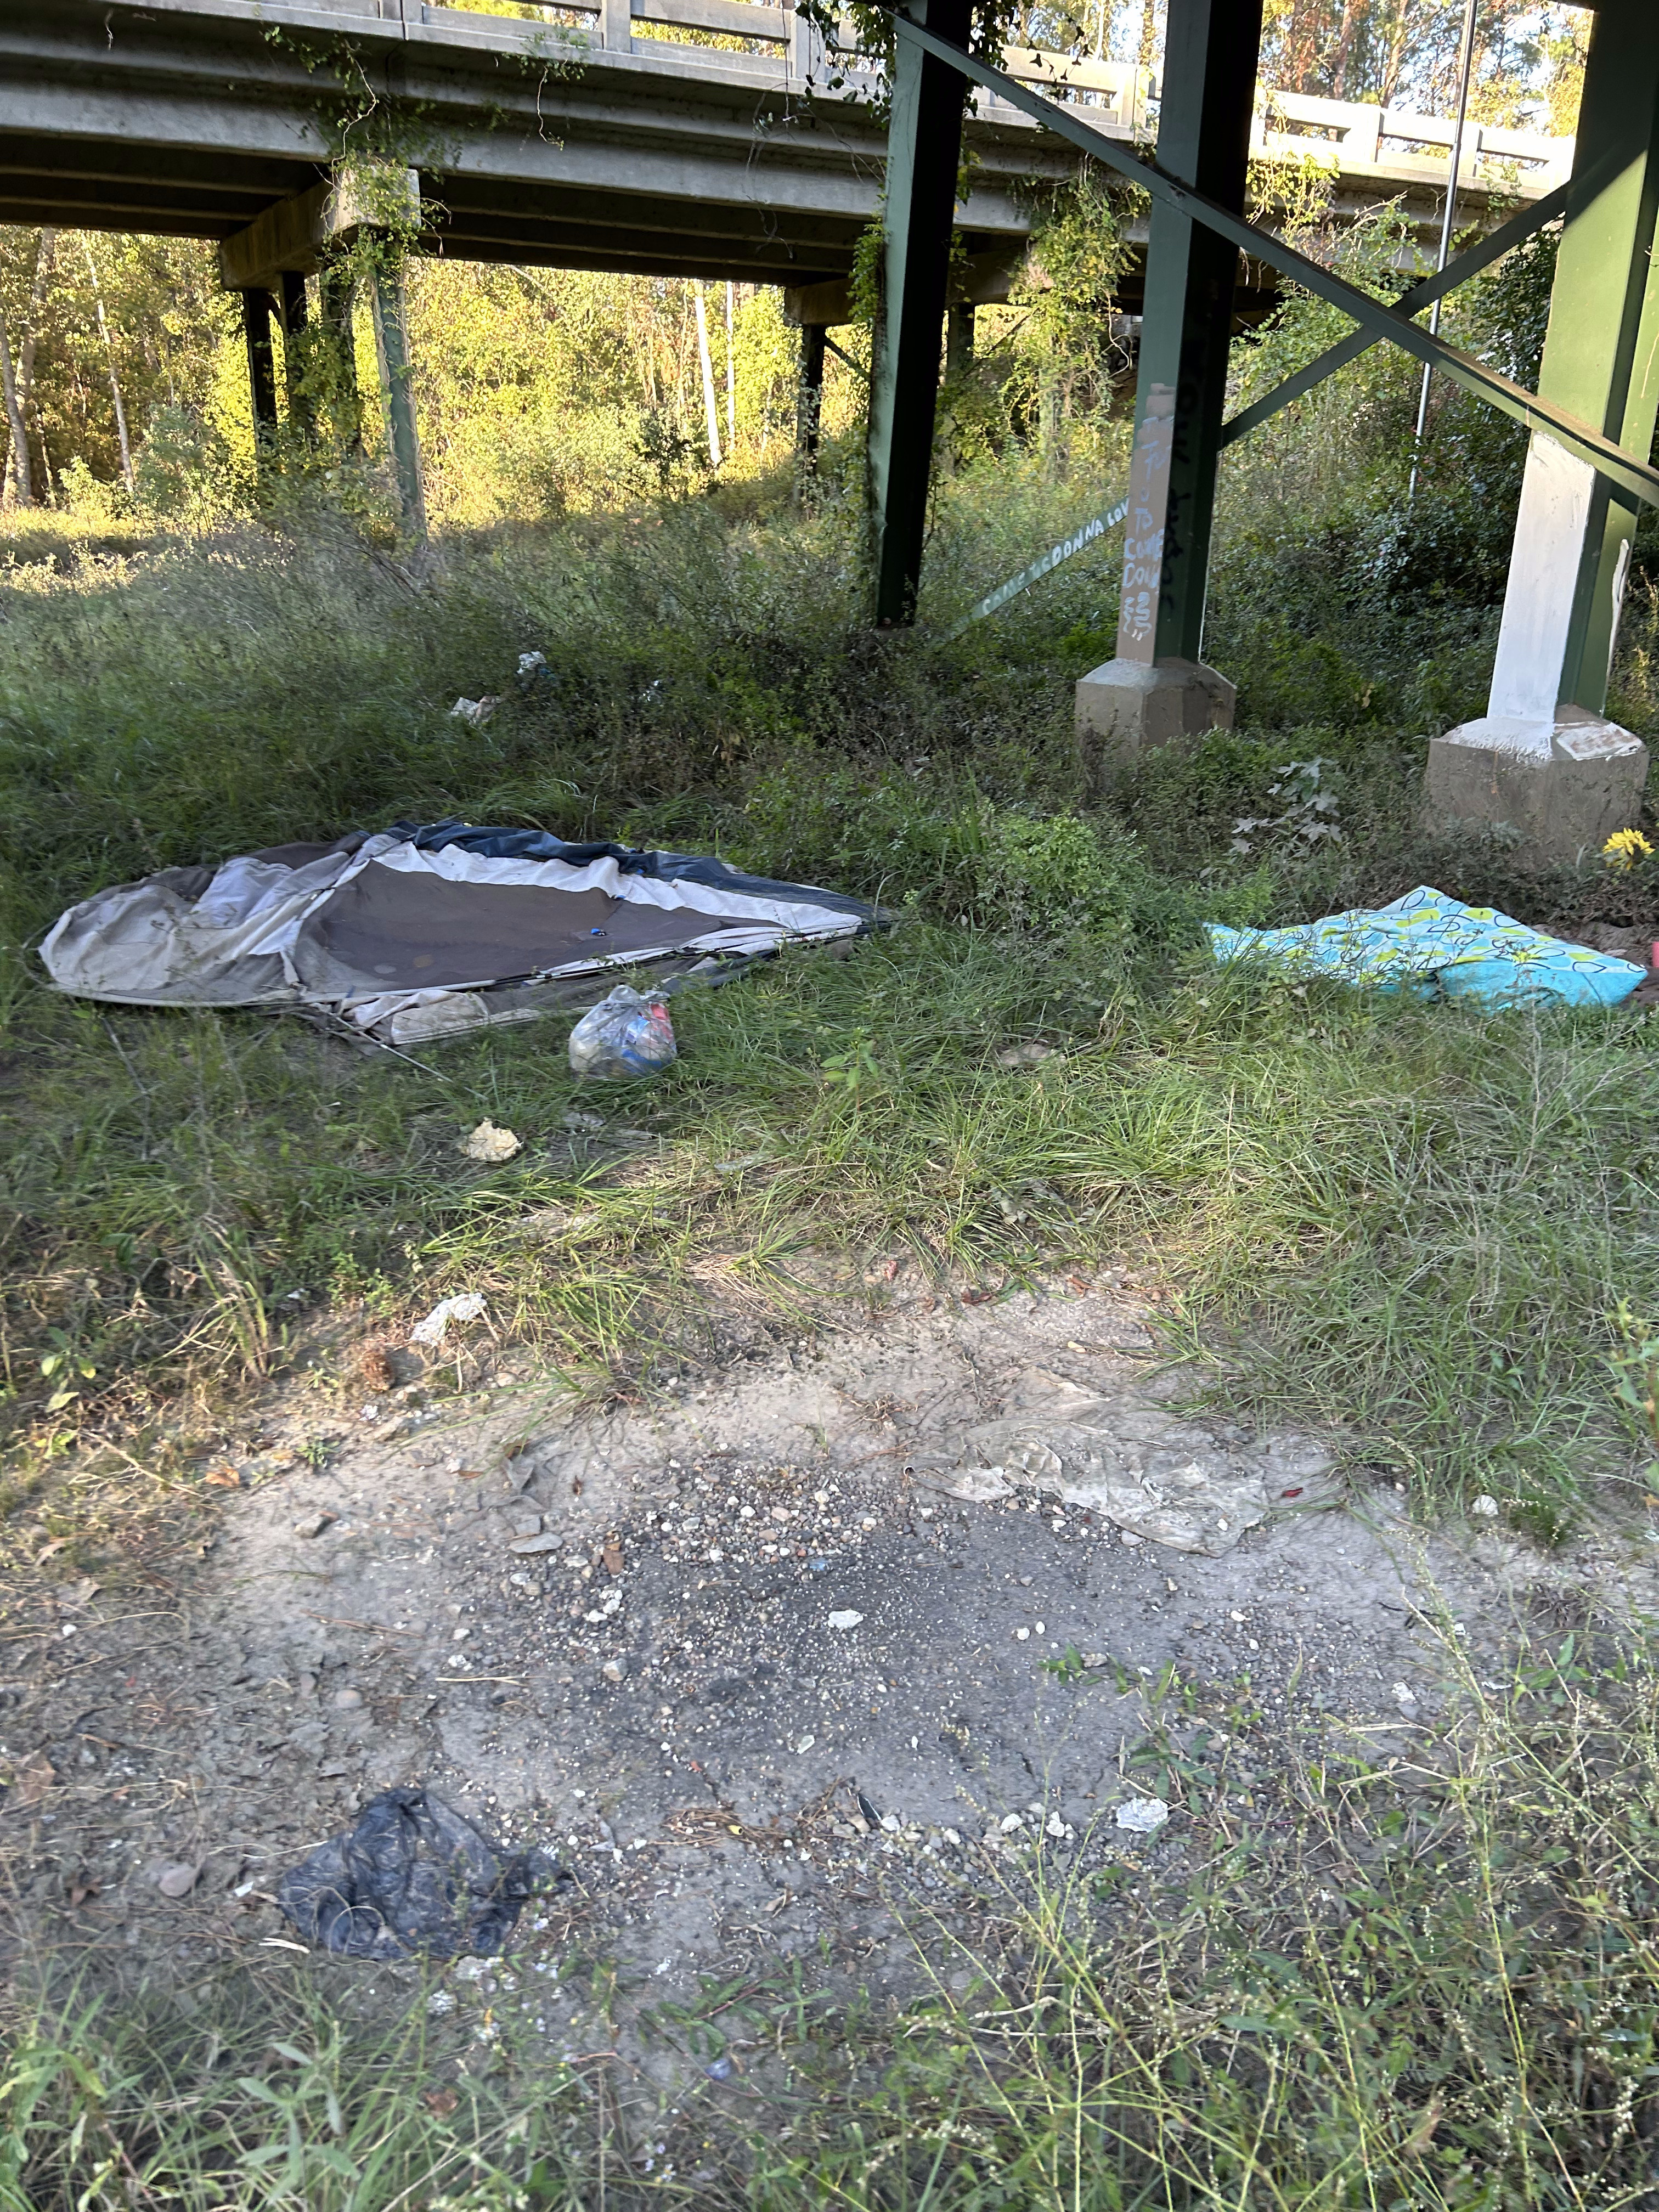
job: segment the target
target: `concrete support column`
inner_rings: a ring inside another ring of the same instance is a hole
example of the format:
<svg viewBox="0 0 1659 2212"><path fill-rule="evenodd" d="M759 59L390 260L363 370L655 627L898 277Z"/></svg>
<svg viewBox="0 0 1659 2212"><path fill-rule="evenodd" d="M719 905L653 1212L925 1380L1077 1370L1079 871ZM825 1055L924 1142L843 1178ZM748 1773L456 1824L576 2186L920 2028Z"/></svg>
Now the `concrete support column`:
<svg viewBox="0 0 1659 2212"><path fill-rule="evenodd" d="M246 289L240 292L242 319L247 359L257 462L262 472L267 467L278 431L270 296L264 289Z"/></svg>
<svg viewBox="0 0 1659 2212"><path fill-rule="evenodd" d="M1605 715L1607 692L1636 519L1632 507L1584 461L1542 433L1533 434L1527 459L1488 712L1431 744L1426 792L1431 818L1509 823L1540 860L1571 860L1636 819L1647 776L1647 749ZM1653 258L1659 219L1659 13L1650 0L1603 0L1594 15L1571 192L1558 260L1540 380L1542 395L1645 459L1650 450L1659 405L1659 273Z"/></svg>
<svg viewBox="0 0 1659 2212"><path fill-rule="evenodd" d="M319 279L320 331L331 349L331 403L334 434L343 446L362 449L362 418L352 326L354 286L349 269L337 264L322 267Z"/></svg>
<svg viewBox="0 0 1659 2212"><path fill-rule="evenodd" d="M1200 662L1212 520L1232 319L1237 248L1175 210L1155 203L1151 218L1116 657L1079 683L1076 726L1091 781L1153 746L1232 723L1235 688ZM1243 213L1262 0L1170 0L1157 158L1160 167L1228 209Z"/></svg>
<svg viewBox="0 0 1659 2212"><path fill-rule="evenodd" d="M405 533L416 541L425 541L427 530L418 433L411 385L411 364L409 354L404 294L401 271L394 265L376 267L372 289L377 353L388 434Z"/></svg>
<svg viewBox="0 0 1659 2212"><path fill-rule="evenodd" d="M869 417L868 447L876 576L876 619L885 626L913 621L925 533L952 223L968 81L960 71L924 53L900 36L896 45L884 214L883 313L876 332ZM904 0L902 11L939 37L966 46L970 0Z"/></svg>
<svg viewBox="0 0 1659 2212"><path fill-rule="evenodd" d="M304 337L308 319L306 279L301 271L282 271L280 307L283 339L284 378L290 428L308 442L315 436L311 401L303 388Z"/></svg>
<svg viewBox="0 0 1659 2212"><path fill-rule="evenodd" d="M807 323L802 325L797 414L797 450L802 471L808 475L816 474L820 444L823 391L825 368L827 330L825 325Z"/></svg>
<svg viewBox="0 0 1659 2212"><path fill-rule="evenodd" d="M957 379L966 375L972 367L975 353L975 304L970 301L954 302L947 311L945 366L947 378Z"/></svg>

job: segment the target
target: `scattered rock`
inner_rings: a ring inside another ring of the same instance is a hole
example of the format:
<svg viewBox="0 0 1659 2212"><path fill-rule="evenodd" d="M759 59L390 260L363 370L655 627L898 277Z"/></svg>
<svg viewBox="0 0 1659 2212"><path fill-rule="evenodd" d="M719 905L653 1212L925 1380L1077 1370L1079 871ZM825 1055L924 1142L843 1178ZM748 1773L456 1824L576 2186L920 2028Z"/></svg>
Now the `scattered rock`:
<svg viewBox="0 0 1659 2212"><path fill-rule="evenodd" d="M294 1520L293 1527L295 1534L307 1539L318 1537L332 1523L336 1516L325 1509L319 1509Z"/></svg>
<svg viewBox="0 0 1659 2212"><path fill-rule="evenodd" d="M49 1757L43 1752L38 1752L19 1765L15 1773L14 1788L18 1802L25 1806L38 1805L57 1781L56 1771Z"/></svg>
<svg viewBox="0 0 1659 2212"><path fill-rule="evenodd" d="M1129 1799L1119 1804L1115 1810L1115 1824L1119 1829L1142 1835L1152 1835L1163 1826L1169 1818L1170 1808L1165 1801L1154 1797Z"/></svg>
<svg viewBox="0 0 1659 2212"><path fill-rule="evenodd" d="M200 1863L171 1863L161 1867L156 1873L155 1883L163 1896L174 1900L181 1899L190 1893L197 1882L200 1870Z"/></svg>
<svg viewBox="0 0 1659 2212"><path fill-rule="evenodd" d="M526 1539L541 1534L543 1528L543 1517L538 1511L516 1510L508 1516L508 1526L515 1538Z"/></svg>
<svg viewBox="0 0 1659 2212"><path fill-rule="evenodd" d="M611 1683L620 1683L624 1678L626 1670L623 1663L617 1661L605 1662L600 1670L603 1679Z"/></svg>
<svg viewBox="0 0 1659 2212"><path fill-rule="evenodd" d="M331 1701L334 1707L341 1711L353 1711L361 1709L365 1702L362 1692L352 1687L344 1687L336 1692Z"/></svg>
<svg viewBox="0 0 1659 2212"><path fill-rule="evenodd" d="M865 1619L861 1612L848 1609L832 1612L828 1615L827 1624L830 1628L837 1630L850 1630L857 1627Z"/></svg>
<svg viewBox="0 0 1659 2212"><path fill-rule="evenodd" d="M509 1548L516 1556L527 1557L556 1553L561 1547L562 1540L556 1531L544 1531L520 1537L511 1542Z"/></svg>

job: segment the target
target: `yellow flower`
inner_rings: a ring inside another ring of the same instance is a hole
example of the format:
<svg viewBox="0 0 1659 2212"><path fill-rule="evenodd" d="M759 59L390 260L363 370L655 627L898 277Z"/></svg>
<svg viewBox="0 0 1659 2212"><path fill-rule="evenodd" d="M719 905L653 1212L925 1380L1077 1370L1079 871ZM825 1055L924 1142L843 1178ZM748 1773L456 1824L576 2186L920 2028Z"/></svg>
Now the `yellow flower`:
<svg viewBox="0 0 1659 2212"><path fill-rule="evenodd" d="M1638 859L1650 857L1656 848L1639 831L1626 829L1615 832L1605 842L1601 855L1610 868L1626 872L1633 868Z"/></svg>

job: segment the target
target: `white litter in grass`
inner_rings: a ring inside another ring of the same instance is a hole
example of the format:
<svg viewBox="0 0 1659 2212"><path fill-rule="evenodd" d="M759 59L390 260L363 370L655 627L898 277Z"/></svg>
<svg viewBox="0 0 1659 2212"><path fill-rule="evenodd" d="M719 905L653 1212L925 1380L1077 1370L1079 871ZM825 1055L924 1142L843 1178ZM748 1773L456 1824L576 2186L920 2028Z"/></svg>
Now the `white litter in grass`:
<svg viewBox="0 0 1659 2212"><path fill-rule="evenodd" d="M464 1293L441 1300L427 1316L410 1329L410 1341L414 1344L435 1346L443 1341L450 1322L469 1323L484 1317L487 1301L482 1293Z"/></svg>
<svg viewBox="0 0 1659 2212"><path fill-rule="evenodd" d="M510 1129L499 1127L486 1117L461 1142L460 1150L466 1158L482 1163L499 1163L512 1158L522 1149L522 1139Z"/></svg>
<svg viewBox="0 0 1659 2212"><path fill-rule="evenodd" d="M1134 1833L1147 1835L1156 1832L1168 1820L1170 1809L1165 1801L1154 1797L1130 1799L1118 1805L1115 1811L1115 1824L1119 1828Z"/></svg>

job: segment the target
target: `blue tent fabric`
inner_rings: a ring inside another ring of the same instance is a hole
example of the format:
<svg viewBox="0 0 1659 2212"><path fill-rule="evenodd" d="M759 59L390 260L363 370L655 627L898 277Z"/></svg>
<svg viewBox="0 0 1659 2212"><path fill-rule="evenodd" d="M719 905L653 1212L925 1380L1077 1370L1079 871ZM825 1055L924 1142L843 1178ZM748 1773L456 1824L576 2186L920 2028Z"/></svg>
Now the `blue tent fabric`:
<svg viewBox="0 0 1659 2212"><path fill-rule="evenodd" d="M1376 910L1353 910L1304 925L1279 929L1232 929L1218 924L1206 925L1217 961L1254 960L1299 977L1322 976L1361 987L1416 991L1468 999L1485 1007L1524 1005L1618 1005L1644 981L1648 971L1627 961L1553 938L1490 908L1469 907L1427 886L1420 886Z"/></svg>

